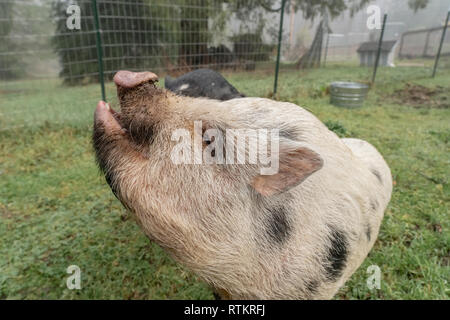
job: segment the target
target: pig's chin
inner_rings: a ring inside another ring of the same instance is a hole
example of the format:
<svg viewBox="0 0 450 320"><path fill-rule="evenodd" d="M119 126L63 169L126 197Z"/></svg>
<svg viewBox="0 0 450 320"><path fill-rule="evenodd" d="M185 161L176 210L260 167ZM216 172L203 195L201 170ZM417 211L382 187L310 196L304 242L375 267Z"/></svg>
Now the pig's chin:
<svg viewBox="0 0 450 320"><path fill-rule="evenodd" d="M110 146L115 145L120 146L126 145L139 153L143 156L148 157L149 148L153 141L153 122L149 117L138 112L134 112L130 114L130 110L126 110L122 112L117 112L106 103L101 100L97 106L94 119L94 145L97 154L97 158L103 158L108 156L103 151L108 144ZM101 166L106 161L98 161ZM123 144L116 144L121 140Z"/></svg>

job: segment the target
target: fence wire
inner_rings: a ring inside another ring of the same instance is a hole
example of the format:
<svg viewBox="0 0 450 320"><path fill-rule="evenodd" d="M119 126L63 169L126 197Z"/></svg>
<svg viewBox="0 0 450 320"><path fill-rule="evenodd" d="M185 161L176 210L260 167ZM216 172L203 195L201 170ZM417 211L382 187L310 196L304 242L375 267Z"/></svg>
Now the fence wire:
<svg viewBox="0 0 450 320"><path fill-rule="evenodd" d="M169 2L161 0L97 0L97 4L104 73L105 81L111 80L116 71L125 69L134 71L151 70L161 75L168 74L176 76L197 68L206 67L218 70L239 71L250 71L268 67L273 68L276 39L274 31L270 27L276 28L273 17L278 17L277 13L262 15L263 9L250 10L252 3L229 2L214 0L182 0ZM88 0L68 1L62 0L18 1L0 0L0 93L2 100L0 106L0 129L18 125L42 124L46 121L55 122L83 122L88 119L88 113L84 105L92 106L99 98L98 91L89 85L99 83L99 58L97 49L94 1ZM27 106L16 107L7 101L22 96ZM73 5L79 8L79 26L75 23L77 11L73 11ZM110 96L115 96L109 84ZM33 96L32 100L25 97Z"/></svg>
<svg viewBox="0 0 450 320"><path fill-rule="evenodd" d="M108 98L114 96L114 87L110 81L116 72L123 69L135 71L150 70L161 76L168 74L175 76L204 66L223 72L249 72L267 70L266 77L271 77L275 68L280 11L268 11L255 0L229 1L213 0L96 0L97 5L104 73ZM99 60L96 35L95 13L92 0L0 0L0 130L18 126L41 125L47 123L85 124L90 122L93 105L99 100ZM353 17L347 12L330 22L330 30L320 39L320 67L332 67L337 65L358 67L368 65L375 49L370 43L378 42L379 30L369 31L366 26L367 15L364 9ZM421 67L427 71L439 47L443 16L442 12L435 10L435 25L417 29L406 22L411 13L395 12L389 18L386 41L394 41L382 60L385 65L400 66L405 65ZM315 38L320 19L312 21L305 19L303 13L294 9L293 0L287 2L284 14L283 37L281 52L282 72L295 72L299 60L310 48ZM450 31L444 41L440 70L450 69ZM71 5L79 7L79 27L72 28L76 17L76 11L70 10ZM273 8L279 8L282 0L273 2ZM361 52L364 47L368 52Z"/></svg>
<svg viewBox="0 0 450 320"><path fill-rule="evenodd" d="M401 58L413 59L414 58L433 58L436 56L443 30L443 27L433 27L435 28L430 28L405 32L402 36L400 41L399 56ZM442 56L450 56L450 34L446 33L442 50Z"/></svg>

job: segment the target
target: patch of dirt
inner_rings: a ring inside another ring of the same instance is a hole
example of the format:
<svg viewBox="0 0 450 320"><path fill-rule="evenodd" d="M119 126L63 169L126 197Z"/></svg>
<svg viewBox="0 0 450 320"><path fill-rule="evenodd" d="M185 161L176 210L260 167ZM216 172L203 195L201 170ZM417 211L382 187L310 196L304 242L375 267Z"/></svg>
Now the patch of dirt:
<svg viewBox="0 0 450 320"><path fill-rule="evenodd" d="M438 233L442 233L442 226L439 224L434 224L431 226L431 230Z"/></svg>
<svg viewBox="0 0 450 320"><path fill-rule="evenodd" d="M10 219L14 218L13 214L9 211L7 207L1 203L0 204L0 216L5 219Z"/></svg>
<svg viewBox="0 0 450 320"><path fill-rule="evenodd" d="M393 93L393 99L398 103L408 105L417 108L450 108L450 88L446 88L441 86L437 86L436 88L429 88L419 85L412 84L408 83L403 89L398 90Z"/></svg>
<svg viewBox="0 0 450 320"><path fill-rule="evenodd" d="M442 257L441 261L441 265L446 267L450 266L450 256L445 256L443 257Z"/></svg>

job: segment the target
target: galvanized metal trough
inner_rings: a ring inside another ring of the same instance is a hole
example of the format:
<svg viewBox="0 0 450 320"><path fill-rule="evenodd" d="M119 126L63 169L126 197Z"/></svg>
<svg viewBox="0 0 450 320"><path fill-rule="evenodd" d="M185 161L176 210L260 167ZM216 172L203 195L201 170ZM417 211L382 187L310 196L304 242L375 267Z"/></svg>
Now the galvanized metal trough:
<svg viewBox="0 0 450 320"><path fill-rule="evenodd" d="M342 107L353 108L361 107L367 95L368 89L369 91L369 86L365 84L353 82L333 82L330 86L331 104Z"/></svg>

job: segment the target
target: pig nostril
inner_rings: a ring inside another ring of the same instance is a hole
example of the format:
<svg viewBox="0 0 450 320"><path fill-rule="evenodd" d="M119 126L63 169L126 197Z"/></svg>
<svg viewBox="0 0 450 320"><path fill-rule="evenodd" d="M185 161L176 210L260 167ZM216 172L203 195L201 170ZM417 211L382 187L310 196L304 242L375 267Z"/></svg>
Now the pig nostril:
<svg viewBox="0 0 450 320"><path fill-rule="evenodd" d="M133 88L143 83L148 82L158 82L158 76L151 72L140 72L122 71L118 71L114 76L113 80L118 87L129 88Z"/></svg>

